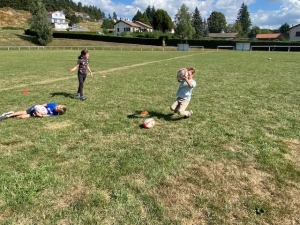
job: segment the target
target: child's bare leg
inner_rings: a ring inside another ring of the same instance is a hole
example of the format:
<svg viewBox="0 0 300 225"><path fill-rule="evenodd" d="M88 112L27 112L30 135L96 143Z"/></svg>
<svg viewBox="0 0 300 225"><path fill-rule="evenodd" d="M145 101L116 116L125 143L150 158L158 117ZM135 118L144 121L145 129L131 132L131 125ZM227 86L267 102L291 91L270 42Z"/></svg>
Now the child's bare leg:
<svg viewBox="0 0 300 225"><path fill-rule="evenodd" d="M23 114L15 117L25 119L30 117L30 114L26 114L26 115Z"/></svg>
<svg viewBox="0 0 300 225"><path fill-rule="evenodd" d="M28 115L26 111L18 111L16 112L15 112L6 116L6 118L14 117L18 117L22 115Z"/></svg>

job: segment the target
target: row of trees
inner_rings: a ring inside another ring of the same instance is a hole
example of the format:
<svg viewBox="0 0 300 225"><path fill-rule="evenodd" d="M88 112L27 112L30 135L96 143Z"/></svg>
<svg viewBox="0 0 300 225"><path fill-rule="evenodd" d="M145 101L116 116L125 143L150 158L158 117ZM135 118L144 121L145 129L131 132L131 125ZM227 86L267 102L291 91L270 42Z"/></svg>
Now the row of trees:
<svg viewBox="0 0 300 225"><path fill-rule="evenodd" d="M154 6L148 6L144 12L137 11L136 15L131 20L137 20L152 26L155 30L159 30L163 32L169 31L171 29L175 28L175 34L183 38L196 38L207 37L209 33L219 33L223 32L230 33L238 33L238 38L251 38L256 36L256 34L263 33L268 33L277 32L286 33L290 26L286 23L279 28L275 30L266 29L262 29L258 26L253 26L250 18L250 14L248 8L243 2L237 14L237 17L235 23L227 24L225 16L223 13L215 11L212 12L207 20L202 18L201 14L198 8L195 8L194 12L190 13L188 8L184 3L178 10L173 22L167 12L161 9L156 10Z"/></svg>
<svg viewBox="0 0 300 225"><path fill-rule="evenodd" d="M251 22L249 13L246 5L243 3L238 13L237 18L235 24L229 24L227 25L225 16L220 12L213 11L207 20L202 18L201 14L198 8L196 7L193 13L189 13L189 9L184 3L178 10L173 21L165 10L160 9L156 10L154 6L148 6L143 13L138 10L136 14L131 20L137 20L152 26L154 30L159 30L165 32L175 28L175 34L182 38L199 38L208 36L208 33L233 32L239 33L240 37L246 37L250 32Z"/></svg>

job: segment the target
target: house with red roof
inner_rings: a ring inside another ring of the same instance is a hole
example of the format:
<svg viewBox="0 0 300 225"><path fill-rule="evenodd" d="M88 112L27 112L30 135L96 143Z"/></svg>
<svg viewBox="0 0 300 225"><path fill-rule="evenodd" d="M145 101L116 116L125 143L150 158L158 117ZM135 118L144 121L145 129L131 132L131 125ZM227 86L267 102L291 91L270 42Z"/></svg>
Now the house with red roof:
<svg viewBox="0 0 300 225"><path fill-rule="evenodd" d="M283 35L280 33L271 33L269 34L257 34L256 37L257 40L264 40L268 41L273 40L281 40L283 39Z"/></svg>

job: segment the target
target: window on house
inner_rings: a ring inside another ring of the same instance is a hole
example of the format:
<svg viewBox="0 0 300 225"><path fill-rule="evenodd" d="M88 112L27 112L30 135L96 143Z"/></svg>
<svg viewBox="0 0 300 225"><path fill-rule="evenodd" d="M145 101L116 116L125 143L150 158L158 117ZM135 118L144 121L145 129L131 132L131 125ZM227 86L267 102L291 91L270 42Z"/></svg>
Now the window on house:
<svg viewBox="0 0 300 225"><path fill-rule="evenodd" d="M117 32L119 32L119 28L117 28Z"/></svg>
<svg viewBox="0 0 300 225"><path fill-rule="evenodd" d="M130 27L125 27L124 30L124 32L130 32Z"/></svg>
<svg viewBox="0 0 300 225"><path fill-rule="evenodd" d="M300 31L298 32L296 32L295 36L298 37L300 37Z"/></svg>

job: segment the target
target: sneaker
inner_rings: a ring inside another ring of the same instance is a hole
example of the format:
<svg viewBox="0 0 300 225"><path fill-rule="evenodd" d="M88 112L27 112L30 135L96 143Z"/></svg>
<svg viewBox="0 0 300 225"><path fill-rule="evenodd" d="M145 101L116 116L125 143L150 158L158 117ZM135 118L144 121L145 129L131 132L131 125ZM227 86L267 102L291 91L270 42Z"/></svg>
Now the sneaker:
<svg viewBox="0 0 300 225"><path fill-rule="evenodd" d="M77 93L75 97L78 98L80 98L80 93Z"/></svg>
<svg viewBox="0 0 300 225"><path fill-rule="evenodd" d="M86 97L85 96L81 96L80 99L82 101L86 100Z"/></svg>
<svg viewBox="0 0 300 225"><path fill-rule="evenodd" d="M4 120L5 118L6 120L6 116L0 116L0 121Z"/></svg>
<svg viewBox="0 0 300 225"><path fill-rule="evenodd" d="M2 117L3 116L7 117L6 116L11 114L15 112L13 111L9 111L9 112L4 113L0 116Z"/></svg>

